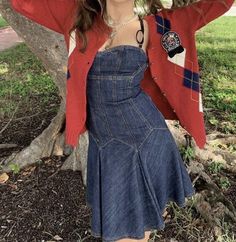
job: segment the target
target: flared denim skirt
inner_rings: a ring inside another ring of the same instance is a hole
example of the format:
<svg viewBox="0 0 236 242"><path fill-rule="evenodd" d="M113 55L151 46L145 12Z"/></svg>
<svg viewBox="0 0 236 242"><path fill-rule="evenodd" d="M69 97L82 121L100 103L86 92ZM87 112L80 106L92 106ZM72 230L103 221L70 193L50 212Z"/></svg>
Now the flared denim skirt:
<svg viewBox="0 0 236 242"><path fill-rule="evenodd" d="M103 241L110 242L125 238L142 239L145 235L145 231L153 229L164 229L165 225L162 217L165 207L169 201L174 201L180 208L185 206L186 198L194 195L195 191L190 178L175 141L165 121L164 117L152 100L141 88L140 84L148 64L148 59L144 51L138 47L126 45L122 45L97 53L88 74L87 85L87 124L89 137L87 171L86 203L92 210L91 225L91 232L94 237L101 237Z"/></svg>

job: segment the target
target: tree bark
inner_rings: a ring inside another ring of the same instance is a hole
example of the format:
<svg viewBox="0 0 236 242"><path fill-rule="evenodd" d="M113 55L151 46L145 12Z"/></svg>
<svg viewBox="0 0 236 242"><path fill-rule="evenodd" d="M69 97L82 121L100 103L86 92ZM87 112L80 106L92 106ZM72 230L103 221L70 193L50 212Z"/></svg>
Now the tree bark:
<svg viewBox="0 0 236 242"><path fill-rule="evenodd" d="M38 137L37 137L31 142L30 146L22 150L20 153L14 154L4 161L3 168L4 171L9 171L10 169L8 166L10 162L16 163L21 167L31 164L43 157L53 155L69 155L68 160L71 165L65 163L65 167L69 168L73 168L73 170L80 169L80 164L73 153L77 153L64 145L65 119L66 85L66 76L67 54L64 36L40 25L27 18L11 9L10 1L6 0L0 0L0 11L3 17L11 26L14 30L25 42L29 48L41 61L46 69L52 77L58 89L61 99L61 103L59 111L56 117L52 121L48 128ZM74 160L73 166L71 160ZM87 135L86 133L82 135Z"/></svg>

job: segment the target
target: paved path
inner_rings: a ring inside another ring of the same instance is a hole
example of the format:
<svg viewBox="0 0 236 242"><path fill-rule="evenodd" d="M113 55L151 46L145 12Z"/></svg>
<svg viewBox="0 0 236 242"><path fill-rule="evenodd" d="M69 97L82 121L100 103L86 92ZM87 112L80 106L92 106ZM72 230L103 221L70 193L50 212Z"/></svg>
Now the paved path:
<svg viewBox="0 0 236 242"><path fill-rule="evenodd" d="M18 44L19 43L23 42L23 38L22 40L11 27L3 27L5 28L0 28L0 51L2 51Z"/></svg>

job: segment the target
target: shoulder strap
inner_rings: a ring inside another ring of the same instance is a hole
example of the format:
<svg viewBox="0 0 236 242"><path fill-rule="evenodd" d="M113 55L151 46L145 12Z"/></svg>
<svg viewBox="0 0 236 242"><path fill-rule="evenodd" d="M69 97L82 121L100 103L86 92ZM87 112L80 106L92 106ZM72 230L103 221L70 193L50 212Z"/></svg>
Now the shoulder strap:
<svg viewBox="0 0 236 242"><path fill-rule="evenodd" d="M136 39L139 44L139 47L142 48L142 45L144 41L144 27L143 20L140 15L138 15L140 23L141 29L136 32ZM137 37L140 31L142 32L142 39L140 42L138 39L138 37Z"/></svg>

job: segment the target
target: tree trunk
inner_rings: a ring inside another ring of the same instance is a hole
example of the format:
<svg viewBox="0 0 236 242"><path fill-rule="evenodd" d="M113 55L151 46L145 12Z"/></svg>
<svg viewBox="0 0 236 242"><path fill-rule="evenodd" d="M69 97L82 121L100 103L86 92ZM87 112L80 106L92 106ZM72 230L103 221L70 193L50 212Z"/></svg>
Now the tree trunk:
<svg viewBox="0 0 236 242"><path fill-rule="evenodd" d="M81 169L81 165L75 154L82 153L86 153L86 150L81 150L82 146L86 149L86 145L84 143L88 141L82 137L87 135L87 133L82 134L80 139L83 143L78 149L73 151L70 147L65 146L64 138L65 128L66 77L67 54L64 36L40 25L28 19L22 15L17 13L12 9L8 0L0 0L0 11L3 17L11 26L16 32L25 42L29 48L42 62L45 68L52 77L55 83L58 88L61 99L61 105L58 113L49 126L44 130L42 134L37 137L31 142L30 146L24 149L20 152L16 154L12 154L9 158L4 161L3 167L3 171L10 171L9 164L11 162L17 163L21 167L31 164L43 157L53 155L70 155L65 162L64 167L76 170ZM81 157L85 157L82 154ZM82 165L83 168L86 165Z"/></svg>

